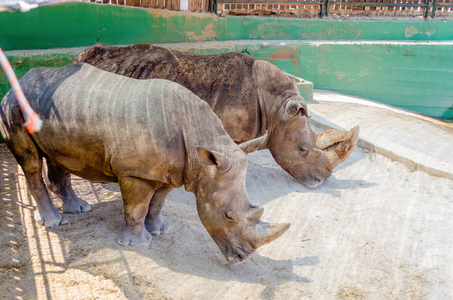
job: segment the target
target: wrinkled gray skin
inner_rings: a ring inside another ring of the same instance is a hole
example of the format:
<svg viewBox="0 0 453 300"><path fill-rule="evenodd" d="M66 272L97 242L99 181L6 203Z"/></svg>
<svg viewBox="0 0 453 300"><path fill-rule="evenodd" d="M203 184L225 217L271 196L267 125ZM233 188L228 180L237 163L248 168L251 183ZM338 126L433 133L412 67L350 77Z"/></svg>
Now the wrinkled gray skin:
<svg viewBox="0 0 453 300"><path fill-rule="evenodd" d="M258 247L275 239L286 231L290 224L271 225L258 221L264 209L250 205L245 186L247 159L245 153L261 147L267 136L239 146L235 144L225 131L220 121L207 104L184 87L166 80L139 81L103 71L86 64L75 64L60 68L38 68L30 71L19 81L33 109L43 118L43 127L38 133L29 134L23 126L24 119L11 90L1 102L1 132L7 144L24 171L30 192L37 202L40 222L49 227L58 225L62 217L52 203L42 177L42 157L46 158L50 184L49 189L61 197L64 203L62 211L75 213L89 210L90 206L75 195L70 183L70 173L92 181L119 182L124 205L126 227L119 237L119 244L126 246L148 247L152 234L166 234L171 228L162 215L161 210L166 196L173 188L185 185L185 189L196 194L199 216L203 224L228 260L234 263L243 261Z"/></svg>
<svg viewBox="0 0 453 300"><path fill-rule="evenodd" d="M242 53L224 53L213 55L196 55L147 44L142 44L120 47L98 44L86 49L76 58L74 62L85 62L107 71L138 79L162 78L176 82L186 87L207 102L223 123L227 132L237 144L259 137L267 130L270 138L262 148L268 148L276 161L282 168L306 186L314 188L320 185L331 176L335 162L330 161L327 153L316 145L316 138L308 122L307 106L296 85L285 73L267 61L255 59Z"/></svg>

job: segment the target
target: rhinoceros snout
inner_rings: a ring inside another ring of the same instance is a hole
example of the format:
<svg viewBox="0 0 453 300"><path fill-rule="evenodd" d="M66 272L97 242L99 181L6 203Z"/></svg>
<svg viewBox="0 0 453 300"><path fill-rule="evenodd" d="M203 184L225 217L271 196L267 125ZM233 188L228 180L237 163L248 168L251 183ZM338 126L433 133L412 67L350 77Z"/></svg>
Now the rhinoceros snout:
<svg viewBox="0 0 453 300"><path fill-rule="evenodd" d="M241 263L249 256L244 250L239 247L238 247L234 249L230 250L227 256L228 261L232 264L237 264Z"/></svg>
<svg viewBox="0 0 453 300"><path fill-rule="evenodd" d="M316 188L322 184L326 179L327 178L319 176L315 176L307 180L301 182L309 188L312 189Z"/></svg>

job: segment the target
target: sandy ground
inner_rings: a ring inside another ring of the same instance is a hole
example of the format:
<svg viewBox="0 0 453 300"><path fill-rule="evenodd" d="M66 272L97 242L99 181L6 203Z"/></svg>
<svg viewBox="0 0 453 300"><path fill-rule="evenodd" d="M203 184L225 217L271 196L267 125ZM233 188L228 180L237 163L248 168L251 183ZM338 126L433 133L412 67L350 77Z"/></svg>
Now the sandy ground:
<svg viewBox="0 0 453 300"><path fill-rule="evenodd" d="M250 154L247 178L247 189L252 202L265 208L263 220L271 222L291 222L291 228L281 237L272 243L262 247L243 264L230 267L198 219L194 196L182 188L171 192L164 207L164 214L173 225L173 234L155 238L147 250L119 246L116 239L124 227L122 202L117 184L94 183L75 177L73 183L76 193L92 205L92 212L75 215L63 214L65 224L49 229L36 225L32 217L35 205L28 191L21 170L4 144L0 144L0 299L305 299L453 299L453 181L428 175L358 147L343 164L336 168L332 177L320 187L312 190L306 188L295 181L276 164L267 150ZM53 196L57 208L62 203Z"/></svg>

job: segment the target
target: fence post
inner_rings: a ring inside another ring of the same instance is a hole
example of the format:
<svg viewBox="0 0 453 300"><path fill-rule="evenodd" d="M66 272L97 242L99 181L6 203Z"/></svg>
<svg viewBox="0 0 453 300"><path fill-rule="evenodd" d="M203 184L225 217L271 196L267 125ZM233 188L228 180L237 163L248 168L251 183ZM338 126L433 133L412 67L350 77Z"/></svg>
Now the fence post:
<svg viewBox="0 0 453 300"><path fill-rule="evenodd" d="M428 16L430 8L430 0L427 0L425 15L425 18L428 18Z"/></svg>

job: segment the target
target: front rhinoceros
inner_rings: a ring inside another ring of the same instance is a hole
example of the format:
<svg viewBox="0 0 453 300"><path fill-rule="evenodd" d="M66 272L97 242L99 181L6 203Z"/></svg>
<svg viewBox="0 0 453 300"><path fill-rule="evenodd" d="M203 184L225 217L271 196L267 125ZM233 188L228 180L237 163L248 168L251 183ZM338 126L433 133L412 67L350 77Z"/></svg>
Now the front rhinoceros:
<svg viewBox="0 0 453 300"><path fill-rule="evenodd" d="M333 169L351 154L357 142L359 131L357 127L348 132L340 130L327 131L318 138L310 128L306 104L295 84L285 73L267 61L256 59L241 53L225 53L213 55L195 55L146 44L140 44L122 47L117 47L98 44L85 50L76 58L74 62L85 62L107 71L138 79L162 78L176 82L186 87L208 103L221 120L227 133L238 143L251 140L262 135L265 131L269 131L269 139L262 148L268 148L276 161L283 169L308 187L317 187L330 177Z"/></svg>
<svg viewBox="0 0 453 300"><path fill-rule="evenodd" d="M241 262L251 254L256 248L277 238L287 230L289 224L270 225L259 221L264 209L250 205L245 186L247 160L245 152L257 149L267 136L237 146L225 131L220 121L207 104L184 87L166 80L151 80L141 81L106 72L86 64L75 64L60 68L38 68L30 71L19 81L32 107L43 120L42 130L30 135L23 126L23 116L12 92L6 95L1 104L1 132L8 146L23 169L31 194L37 202L40 220L48 227L59 225L62 217L52 203L42 177L42 157L46 158L48 165L49 188L64 200L63 211L76 212L90 210L89 205L75 195L70 183L70 172L88 180L118 182L124 203L126 227L117 241L124 246L148 247L152 235L169 232L169 226L161 214L161 209L167 194L175 187L185 186L186 190L195 193L200 220L230 262Z"/></svg>

